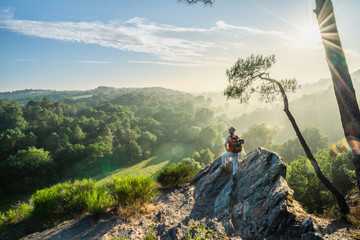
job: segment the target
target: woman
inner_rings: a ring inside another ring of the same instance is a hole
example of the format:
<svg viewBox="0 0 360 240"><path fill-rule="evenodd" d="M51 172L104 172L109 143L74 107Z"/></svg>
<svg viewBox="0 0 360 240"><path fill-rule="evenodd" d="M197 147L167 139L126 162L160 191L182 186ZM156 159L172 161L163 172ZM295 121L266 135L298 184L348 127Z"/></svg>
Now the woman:
<svg viewBox="0 0 360 240"><path fill-rule="evenodd" d="M240 141L240 150L237 151L241 152L241 144L244 143L244 139L239 138L238 136L233 133L235 133L235 129L234 127L230 127L228 130L230 135L227 138L224 145L226 150L226 152L222 154L221 159L222 157L222 163L221 168L223 168L224 170L226 163L226 159L227 157L231 157L233 161L233 177L234 177L237 171L238 156L238 152L236 151L235 150L233 145L236 141Z"/></svg>

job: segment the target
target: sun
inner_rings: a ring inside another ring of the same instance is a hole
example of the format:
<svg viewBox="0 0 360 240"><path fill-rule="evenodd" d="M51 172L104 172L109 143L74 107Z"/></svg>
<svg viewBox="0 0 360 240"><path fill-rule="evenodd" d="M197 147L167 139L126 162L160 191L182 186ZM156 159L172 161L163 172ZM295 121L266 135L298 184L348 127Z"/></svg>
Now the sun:
<svg viewBox="0 0 360 240"><path fill-rule="evenodd" d="M296 32L295 37L295 46L299 48L314 49L316 49L321 48L322 44L321 41L321 37L318 25L316 24L309 24L302 27L299 27Z"/></svg>

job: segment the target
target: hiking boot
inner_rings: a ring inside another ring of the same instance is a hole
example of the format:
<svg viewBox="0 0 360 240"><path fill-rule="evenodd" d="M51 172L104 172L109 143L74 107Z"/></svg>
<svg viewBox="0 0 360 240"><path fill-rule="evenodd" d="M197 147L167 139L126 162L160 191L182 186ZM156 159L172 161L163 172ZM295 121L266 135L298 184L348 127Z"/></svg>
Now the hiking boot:
<svg viewBox="0 0 360 240"><path fill-rule="evenodd" d="M233 181L236 181L237 179L237 175L235 174L232 175Z"/></svg>

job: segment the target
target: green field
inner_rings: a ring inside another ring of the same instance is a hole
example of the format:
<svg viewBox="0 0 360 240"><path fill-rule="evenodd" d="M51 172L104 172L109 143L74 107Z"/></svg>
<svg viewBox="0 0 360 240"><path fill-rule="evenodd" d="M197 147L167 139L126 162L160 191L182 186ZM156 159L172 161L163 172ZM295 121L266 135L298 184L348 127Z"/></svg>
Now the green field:
<svg viewBox="0 0 360 240"><path fill-rule="evenodd" d="M152 176L163 167L170 165L174 163L177 163L186 157L190 157L194 153L195 149L191 146L182 143L170 142L162 145L154 151L153 156L134 165L129 165L125 163L122 167L111 172L94 177L92 178L97 181L97 185L103 184L110 180L115 176L139 175ZM31 196L31 194L27 195L19 195L4 199L5 200L0 201L0 211L6 211L13 205L20 201L23 202L27 202Z"/></svg>
<svg viewBox="0 0 360 240"><path fill-rule="evenodd" d="M161 146L156 150L154 152L152 157L134 165L129 166L117 169L106 176L99 176L94 179L98 180L96 184L102 184L108 181L115 176L139 175L152 176L163 167L170 165L174 163L177 163L186 157L190 157L194 153L195 149L191 146L181 143L176 143L172 142L170 143L166 143Z"/></svg>

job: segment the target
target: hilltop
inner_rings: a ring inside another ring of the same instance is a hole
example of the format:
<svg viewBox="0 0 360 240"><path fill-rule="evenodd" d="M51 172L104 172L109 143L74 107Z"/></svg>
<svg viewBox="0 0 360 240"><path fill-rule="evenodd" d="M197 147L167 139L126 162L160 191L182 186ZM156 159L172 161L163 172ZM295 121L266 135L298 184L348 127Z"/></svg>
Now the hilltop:
<svg viewBox="0 0 360 240"><path fill-rule="evenodd" d="M21 239L106 239L124 237L128 239L140 239L153 227L155 239L182 239L206 232L208 233L208 239L337 239L358 239L360 231L342 222L335 220L320 218L305 212L298 202L292 199L293 190L288 187L285 177L286 173L286 166L278 155L260 147L248 154L241 162L235 180L231 176L231 163L224 169L220 168L221 158L217 159L201 171L193 180L190 185L173 189L164 189L151 205L137 214L130 216L122 215L118 216L115 212L109 211L98 219L93 219L89 216L64 222L53 228L27 236ZM17 225L17 230L22 229Z"/></svg>

